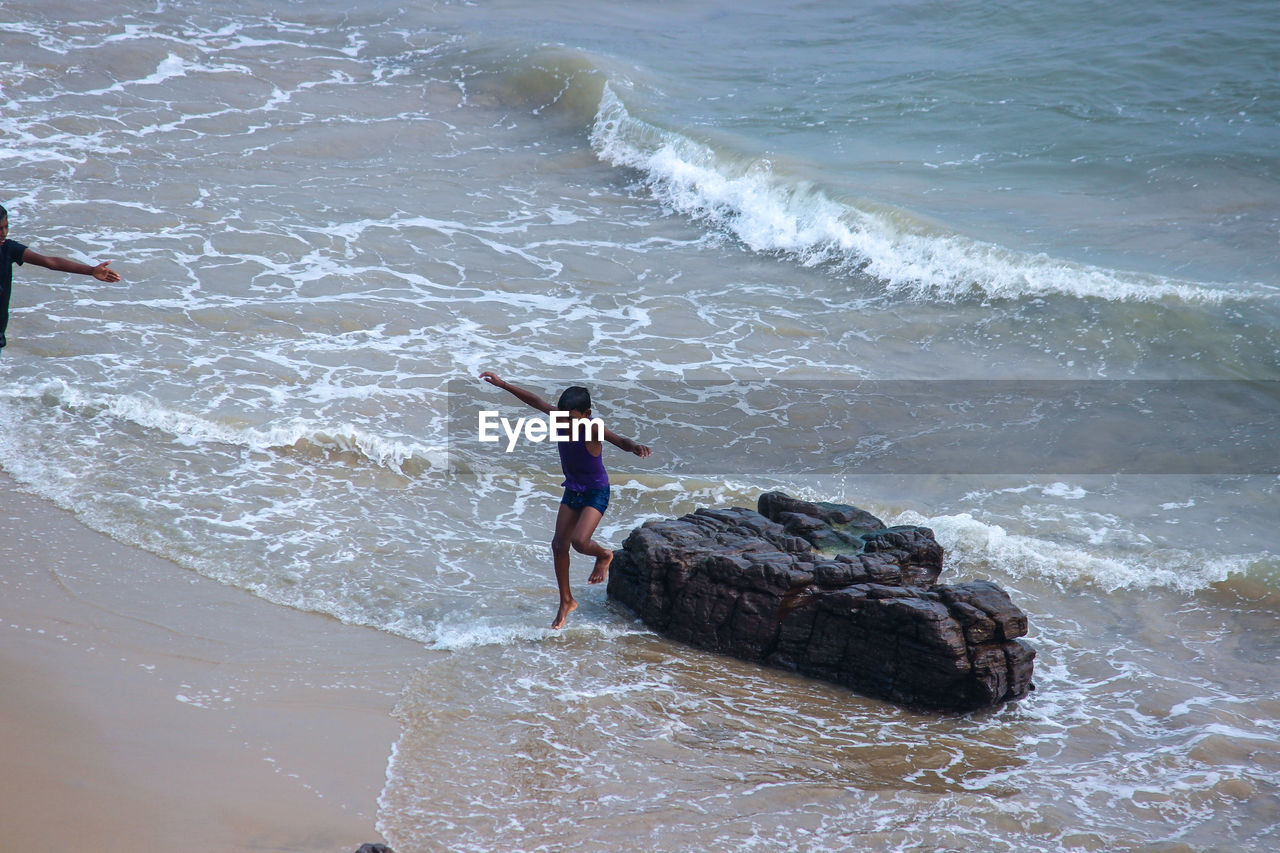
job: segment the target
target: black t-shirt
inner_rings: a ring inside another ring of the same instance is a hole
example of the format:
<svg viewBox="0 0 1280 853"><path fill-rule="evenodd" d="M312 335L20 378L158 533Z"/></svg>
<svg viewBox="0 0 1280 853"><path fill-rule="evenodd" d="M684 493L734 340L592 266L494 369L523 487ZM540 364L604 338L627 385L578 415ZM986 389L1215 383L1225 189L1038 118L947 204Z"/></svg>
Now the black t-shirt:
<svg viewBox="0 0 1280 853"><path fill-rule="evenodd" d="M0 246L0 349L6 345L5 332L7 327L12 278L12 264L22 265L27 247L11 239L6 239Z"/></svg>

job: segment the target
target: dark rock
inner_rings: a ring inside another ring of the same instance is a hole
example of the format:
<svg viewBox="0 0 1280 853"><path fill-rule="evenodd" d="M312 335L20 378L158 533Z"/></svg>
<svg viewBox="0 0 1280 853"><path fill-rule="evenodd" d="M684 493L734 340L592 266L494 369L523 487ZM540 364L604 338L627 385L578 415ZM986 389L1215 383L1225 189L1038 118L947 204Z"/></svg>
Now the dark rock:
<svg viewBox="0 0 1280 853"><path fill-rule="evenodd" d="M918 708L961 713L1019 699L1032 690L1034 650L1020 638L1027 633L1027 618L995 583L980 581L938 586L944 554L928 527L888 526L865 511L840 504L802 501L773 491L760 496L757 512L741 507L702 509L681 518L652 521L632 531L612 562L607 593L633 609L647 626L673 639L703 648L833 681L858 692Z"/></svg>
<svg viewBox="0 0 1280 853"><path fill-rule="evenodd" d="M384 844L376 843L366 843L357 849L356 853L393 853L392 849Z"/></svg>

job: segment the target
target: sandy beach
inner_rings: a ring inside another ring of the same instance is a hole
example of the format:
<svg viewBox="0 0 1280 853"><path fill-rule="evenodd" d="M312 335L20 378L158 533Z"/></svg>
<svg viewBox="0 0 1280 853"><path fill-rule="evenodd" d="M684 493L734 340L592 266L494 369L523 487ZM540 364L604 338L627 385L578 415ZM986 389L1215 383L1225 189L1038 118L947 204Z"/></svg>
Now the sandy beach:
<svg viewBox="0 0 1280 853"><path fill-rule="evenodd" d="M420 646L374 631L276 605L197 575L150 553L119 544L47 502L17 490L8 475L0 474L6 496L0 516L0 726L0 817L5 849L68 851L351 851L364 842L381 840L375 829L377 801L398 727L390 712Z"/></svg>

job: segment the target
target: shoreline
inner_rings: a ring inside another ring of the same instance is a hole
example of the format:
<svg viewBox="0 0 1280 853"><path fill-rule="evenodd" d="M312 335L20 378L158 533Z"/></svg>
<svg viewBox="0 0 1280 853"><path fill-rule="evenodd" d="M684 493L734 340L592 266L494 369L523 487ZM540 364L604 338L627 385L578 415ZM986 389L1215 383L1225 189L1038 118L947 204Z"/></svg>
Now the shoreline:
<svg viewBox="0 0 1280 853"><path fill-rule="evenodd" d="M114 540L85 526L72 514L24 491L1 469L0 486L7 493L0 519L0 718L0 824L12 849L125 851L175 849L194 853L236 851L353 851L364 842L378 842L377 811L389 758L400 731L391 711L422 647L410 641L277 605L188 571L164 558Z"/></svg>

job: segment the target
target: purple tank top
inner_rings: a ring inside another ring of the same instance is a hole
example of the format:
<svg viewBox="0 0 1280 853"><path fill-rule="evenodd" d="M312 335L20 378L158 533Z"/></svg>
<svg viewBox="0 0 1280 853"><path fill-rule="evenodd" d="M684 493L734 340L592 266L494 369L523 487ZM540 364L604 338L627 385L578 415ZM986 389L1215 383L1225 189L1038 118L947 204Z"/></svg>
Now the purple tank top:
<svg viewBox="0 0 1280 853"><path fill-rule="evenodd" d="M565 476L564 487L577 491L583 491L591 489L607 488L609 484L608 475L603 463L603 448L600 457L590 454L585 441L564 441L557 443L562 469Z"/></svg>

